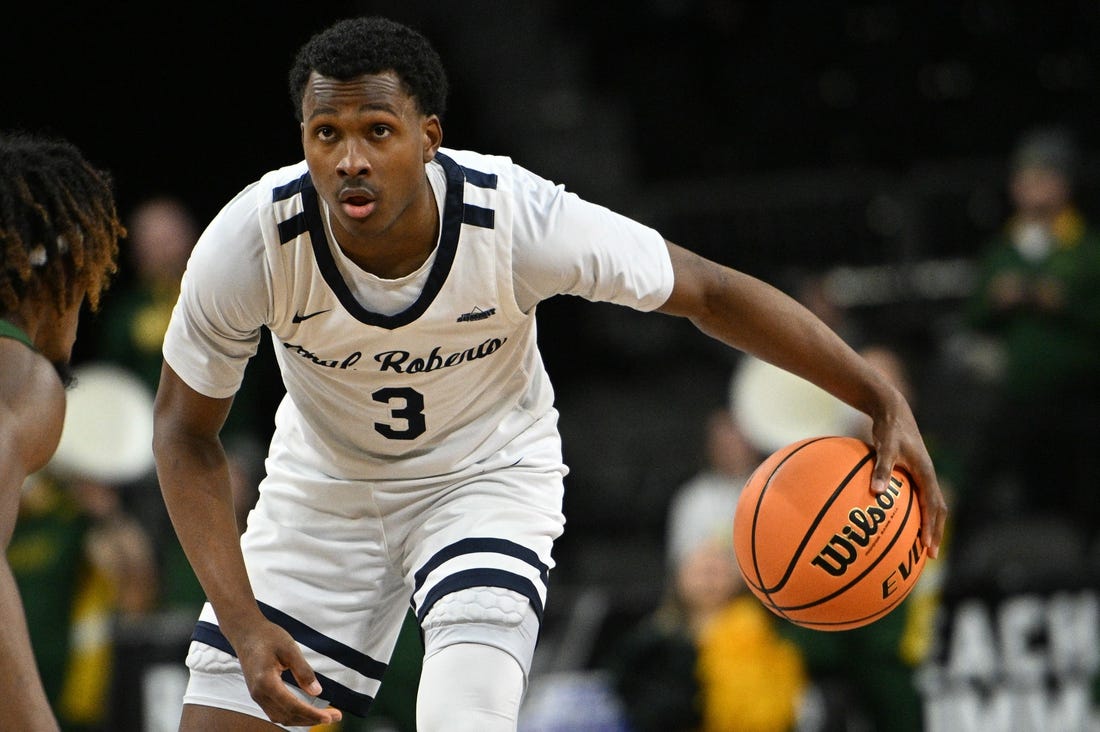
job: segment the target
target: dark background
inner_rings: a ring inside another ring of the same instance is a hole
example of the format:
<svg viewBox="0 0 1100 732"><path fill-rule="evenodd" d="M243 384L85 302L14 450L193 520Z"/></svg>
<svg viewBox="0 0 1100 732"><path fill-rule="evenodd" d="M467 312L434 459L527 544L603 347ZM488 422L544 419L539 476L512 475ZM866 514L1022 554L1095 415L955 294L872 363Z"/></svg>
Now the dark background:
<svg viewBox="0 0 1100 732"><path fill-rule="evenodd" d="M830 171L905 174L919 165L1005 156L1021 130L1038 123L1060 123L1071 127L1090 154L1100 141L1096 124L1100 3L946 0L918 3L828 1L755 3L712 0L611 0L607 2L470 0L445 2L337 2L280 6L269 3L23 3L7 11L0 27L0 69L3 86L0 126L52 131L71 138L97 162L114 171L123 209L160 190L186 196L205 219L240 188L270 168L299 158L297 128L285 91L285 73L299 44L333 20L363 12L381 12L418 26L435 41L452 76L451 112L446 119L446 144L507 153L587 194L618 204L630 193L675 181ZM613 158L618 164L600 172L592 169ZM599 160L582 154L600 147ZM828 254L843 260L842 247Z"/></svg>
<svg viewBox="0 0 1100 732"><path fill-rule="evenodd" d="M444 144L504 154L590 198L654 225L673 241L791 289L807 273L849 272L852 284L844 293L858 323L909 356L918 381L956 325L957 306L966 293L966 265L1005 216L1004 163L1018 135L1036 125L1062 124L1075 133L1083 150L1080 205L1091 216L1100 209L1097 179L1100 3L961 0L922 2L728 2L698 0L420 1L400 2L258 3L26 3L7 9L0 23L0 129L23 128L66 136L114 175L123 214L146 197L167 192L184 198L203 222L261 173L300 159L297 124L287 98L285 76L295 51L311 35L342 16L380 12L420 27L439 48L453 83ZM686 323L560 298L540 306L540 343L558 389L567 459L573 466L566 493L569 529L559 551L560 577L652 587L665 505L674 486L698 465L701 415L722 402L736 355L700 336ZM885 293L874 289L877 266L893 279ZM94 343L78 342L78 355L94 357Z"/></svg>

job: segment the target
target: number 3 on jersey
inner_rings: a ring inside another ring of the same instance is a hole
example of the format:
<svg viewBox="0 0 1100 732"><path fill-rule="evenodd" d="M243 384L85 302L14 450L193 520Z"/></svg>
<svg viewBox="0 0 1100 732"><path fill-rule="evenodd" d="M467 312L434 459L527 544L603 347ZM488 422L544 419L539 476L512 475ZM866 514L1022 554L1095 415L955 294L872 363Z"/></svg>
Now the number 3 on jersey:
<svg viewBox="0 0 1100 732"><path fill-rule="evenodd" d="M389 414L393 419L403 421L406 428L398 429L390 424L378 422L374 423L374 429L388 439L401 440L412 440L424 433L426 429L423 395L411 388L405 387L389 387L377 390L371 394L372 400L392 406Z"/></svg>

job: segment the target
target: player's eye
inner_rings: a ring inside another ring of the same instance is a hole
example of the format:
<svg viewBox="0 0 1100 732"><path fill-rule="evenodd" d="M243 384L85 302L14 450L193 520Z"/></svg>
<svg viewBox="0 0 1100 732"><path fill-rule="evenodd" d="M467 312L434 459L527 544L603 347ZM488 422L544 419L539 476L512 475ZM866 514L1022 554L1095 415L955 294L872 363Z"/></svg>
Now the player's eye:
<svg viewBox="0 0 1100 732"><path fill-rule="evenodd" d="M333 127L323 125L316 128L315 135L319 140L330 140L334 138L336 134Z"/></svg>

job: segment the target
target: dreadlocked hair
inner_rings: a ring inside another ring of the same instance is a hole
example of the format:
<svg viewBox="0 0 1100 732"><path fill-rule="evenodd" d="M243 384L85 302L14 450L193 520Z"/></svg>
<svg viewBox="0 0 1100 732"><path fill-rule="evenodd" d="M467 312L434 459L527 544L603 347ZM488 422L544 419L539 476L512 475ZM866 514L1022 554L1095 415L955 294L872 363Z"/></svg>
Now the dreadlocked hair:
<svg viewBox="0 0 1100 732"><path fill-rule="evenodd" d="M126 234L117 214L110 175L93 167L75 146L64 140L19 133L0 133L0 316L14 311L29 297L42 297L60 312L78 304L85 295L92 310L98 309L100 297L117 268L118 240Z"/></svg>

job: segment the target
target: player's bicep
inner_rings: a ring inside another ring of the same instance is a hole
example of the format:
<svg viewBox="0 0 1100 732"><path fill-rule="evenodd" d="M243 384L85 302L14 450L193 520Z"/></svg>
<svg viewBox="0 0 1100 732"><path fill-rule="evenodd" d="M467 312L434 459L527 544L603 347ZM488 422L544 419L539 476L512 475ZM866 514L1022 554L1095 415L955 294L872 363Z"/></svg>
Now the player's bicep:
<svg viewBox="0 0 1100 732"><path fill-rule="evenodd" d="M12 399L4 400L0 406L0 440L9 454L9 462L6 467L15 469L24 476L41 468L49 461L59 444L65 416L65 392L54 369L43 359L37 357L35 365L24 373L25 382L12 393Z"/></svg>
<svg viewBox="0 0 1100 732"><path fill-rule="evenodd" d="M661 313L691 318L696 318L706 313L717 294L723 290L723 282L736 273L666 240L673 273L673 283L670 295L658 309Z"/></svg>
<svg viewBox="0 0 1100 732"><path fill-rule="evenodd" d="M810 357L808 344L820 341L821 324L814 319L804 307L774 287L752 276L704 258L672 243L668 243L674 279L671 295L658 310L664 313L688 318L701 330L723 342L788 370L797 366L797 354L803 353Z"/></svg>
<svg viewBox="0 0 1100 732"><path fill-rule="evenodd" d="M29 375L23 374L24 382L18 389L5 389L13 398L0 401L0 518L0 551L7 546L13 530L23 484L28 475L42 468L54 453L59 442L64 420L65 400L64 391L51 367L32 368Z"/></svg>
<svg viewBox="0 0 1100 732"><path fill-rule="evenodd" d="M9 413L0 408L0 551L5 550L9 543L17 515L23 482L28 472L23 453L22 437L18 433L18 425L14 424Z"/></svg>
<svg viewBox="0 0 1100 732"><path fill-rule="evenodd" d="M232 397L217 398L204 395L189 386L166 361L163 365L154 408L155 444L163 447L181 440L212 440L216 438L224 423L233 401Z"/></svg>

